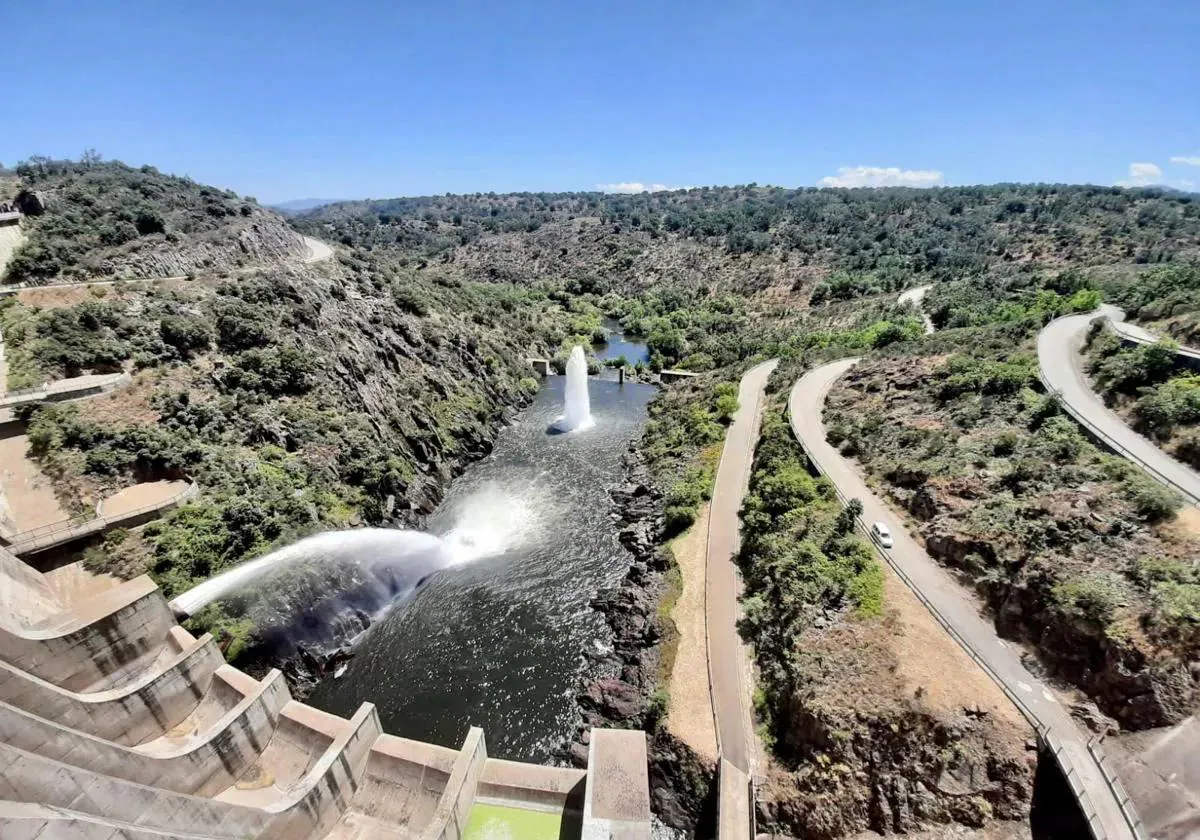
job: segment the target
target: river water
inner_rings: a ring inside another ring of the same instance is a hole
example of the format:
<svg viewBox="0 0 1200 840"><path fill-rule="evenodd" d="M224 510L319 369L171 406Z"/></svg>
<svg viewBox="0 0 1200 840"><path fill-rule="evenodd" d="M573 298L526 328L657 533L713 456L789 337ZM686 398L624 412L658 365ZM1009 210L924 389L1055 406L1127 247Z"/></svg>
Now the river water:
<svg viewBox="0 0 1200 840"><path fill-rule="evenodd" d="M587 647L605 643L608 631L589 603L599 589L615 585L628 568L629 556L617 540L607 490L621 481L621 457L645 423L647 405L654 393L653 386L589 379L593 428L568 434L548 434L548 427L562 411L565 377L551 377L520 421L500 433L493 453L457 478L430 522L429 531L481 546L489 557L439 571L413 598L394 607L365 634L342 678L322 681L307 702L347 717L365 700L375 703L385 729L392 734L458 747L471 724L483 727L491 756L543 762L567 737L575 720L573 699Z"/></svg>

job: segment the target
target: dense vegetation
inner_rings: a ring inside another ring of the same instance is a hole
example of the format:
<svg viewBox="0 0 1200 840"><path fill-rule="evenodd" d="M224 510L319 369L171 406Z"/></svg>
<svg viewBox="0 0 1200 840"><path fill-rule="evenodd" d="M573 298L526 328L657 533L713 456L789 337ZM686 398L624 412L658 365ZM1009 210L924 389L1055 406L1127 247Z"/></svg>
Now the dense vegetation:
<svg viewBox="0 0 1200 840"><path fill-rule="evenodd" d="M244 199L231 191L200 185L189 179L165 175L149 165L134 169L118 162L101 162L96 155L87 155L79 162L35 157L16 166L16 189L37 192L50 211L25 218L27 241L12 258L2 279L6 282L37 282L63 275L105 274L104 260L128 244L143 240L171 243L217 230L229 234L229 218L249 218L260 212L252 199Z"/></svg>
<svg viewBox="0 0 1200 840"><path fill-rule="evenodd" d="M295 244L280 219L232 193L90 157L76 164L32 159L0 179L1 196L32 190L44 199L45 213L24 220L28 238L4 279L37 282L59 277L195 275L197 279L55 299L27 295L0 303L12 387L92 370L133 370L132 388L86 406L43 406L30 417L30 445L65 497L79 506L134 480L186 474L202 487L200 500L137 532L116 532L88 559L92 566L128 575L148 569L169 593L306 533L356 523L419 522L455 470L487 451L494 426L533 389L523 357L548 354L561 367L571 346L596 340L609 317L648 342L651 370L678 366L705 376L663 392L639 447L662 492L667 537L687 527L710 490L726 424L737 407L735 379L753 361L780 356L786 374L849 353L869 357L831 397L831 434L918 522L930 551L972 578L996 610L1003 631L1032 638L1052 664L1132 725L1161 722L1191 710L1190 683L1181 670L1200 644L1200 583L1189 569L1197 545L1172 517L1178 501L1124 462L1100 453L1036 386L1032 337L1051 317L1093 309L1103 295L1182 340L1195 333L1199 298L1200 204L1192 196L1092 187L1006 185L928 190L788 190L750 185L637 195L547 194L451 196L335 204L298 217L298 229L340 246L336 261L319 267L281 268ZM804 762L802 686L831 676L796 640L818 620L857 632L880 623L881 571L825 482L811 478L776 405L767 413L746 512L747 634L755 643L763 678L762 713L780 758ZM1098 374L1140 405L1145 422L1174 436L1193 422L1195 382L1173 370L1151 383L1143 377L1155 351L1144 352L1130 380L1123 357ZM201 621L222 631L233 652L256 634L252 606L237 602ZM916 312L896 305L894 292L935 280L925 304L940 332L926 338ZM320 600L323 581L298 582L303 599Z"/></svg>
<svg viewBox="0 0 1200 840"><path fill-rule="evenodd" d="M244 560L308 533L363 522L415 522L439 501L442 489L434 463L450 471L482 453L507 407L522 404L538 384L528 377L524 348L536 351L568 329L569 315L542 294L495 284L442 286L426 278L401 279L364 270L333 280L280 269L231 281L162 284L142 289L91 289L79 303L42 307L10 297L0 304L12 384L36 382L89 369L135 369L134 385L93 403L43 405L30 416L29 447L69 501L81 509L109 491L142 479L187 476L202 486L201 499L136 532L116 533L88 559L92 567L128 576L148 570L169 596ZM421 315L410 312L419 298Z"/></svg>
<svg viewBox="0 0 1200 840"><path fill-rule="evenodd" d="M1127 419L1136 430L1156 441L1177 458L1196 467L1200 467L1200 376L1190 370L1176 353L1177 346L1169 340L1150 345L1125 346L1113 330L1095 323L1089 336L1088 349L1089 369L1095 386L1109 404Z"/></svg>
<svg viewBox="0 0 1200 840"><path fill-rule="evenodd" d="M1118 273L1104 281L1105 297L1126 310L1128 317L1186 345L1200 344L1200 262L1156 267L1139 273Z"/></svg>
<svg viewBox="0 0 1200 840"><path fill-rule="evenodd" d="M767 742L775 745L778 754L795 759L812 747L795 727L801 720L794 707L797 698L805 693L807 659L797 639L820 616L850 612L852 621L878 618L882 611L883 571L872 548L855 532L856 520L861 514L862 504L854 499L843 507L828 479L814 478L779 401L764 416L750 487L743 509L743 544L739 559L746 585L742 634L753 642L761 683L758 710Z"/></svg>
<svg viewBox="0 0 1200 840"><path fill-rule="evenodd" d="M844 272L826 281L818 297L848 297L914 285L914 278L951 279L1008 261L1056 264L1065 261L1093 264L1102 261L1161 262L1196 250L1200 207L1193 197L1156 191L1056 185L1006 185L919 190L898 188L873 190L787 189L749 185L627 195L552 193L429 197L341 203L323 207L301 217L300 225L311 232L330 231L344 242L374 247L400 246L418 260L453 259L453 252L489 237L512 235L542 244L551 228L587 220L587 231L603 246L621 252L622 244L680 238L719 248L729 257L778 251L799 265L821 265ZM619 278L593 273L570 278L603 289Z"/></svg>

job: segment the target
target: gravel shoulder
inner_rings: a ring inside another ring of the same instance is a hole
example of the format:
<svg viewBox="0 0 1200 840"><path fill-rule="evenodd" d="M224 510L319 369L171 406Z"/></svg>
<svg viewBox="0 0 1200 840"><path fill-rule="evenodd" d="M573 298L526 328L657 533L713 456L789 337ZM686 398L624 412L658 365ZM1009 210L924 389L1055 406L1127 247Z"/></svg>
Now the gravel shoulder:
<svg viewBox="0 0 1200 840"><path fill-rule="evenodd" d="M677 633L677 647L669 679L668 729L703 758L715 761L718 756L709 681L707 644L705 634L705 602L707 537L710 505L704 504L700 510L693 526L669 545L681 577L681 591L670 613L670 617Z"/></svg>

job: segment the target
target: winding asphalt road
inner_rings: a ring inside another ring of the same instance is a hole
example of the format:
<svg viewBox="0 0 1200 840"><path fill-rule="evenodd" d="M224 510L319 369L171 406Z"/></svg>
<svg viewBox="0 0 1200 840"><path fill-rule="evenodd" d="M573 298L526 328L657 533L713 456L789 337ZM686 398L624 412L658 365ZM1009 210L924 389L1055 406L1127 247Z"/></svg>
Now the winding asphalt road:
<svg viewBox="0 0 1200 840"><path fill-rule="evenodd" d="M1074 418L1116 451L1145 468L1156 479L1174 489L1193 502L1200 504L1200 473L1166 454L1153 442L1135 432L1119 417L1106 407L1101 397L1093 391L1084 372L1081 350L1090 322L1099 314L1107 315L1118 323L1124 314L1114 307L1104 307L1100 312L1062 317L1051 322L1039 333L1037 341L1039 371L1043 382L1048 389L1059 394L1062 405Z"/></svg>
<svg viewBox="0 0 1200 840"><path fill-rule="evenodd" d="M333 250L326 244L314 238L307 236L302 237L308 249L308 255L302 262L309 264L329 260L333 255Z"/></svg>
<svg viewBox="0 0 1200 840"><path fill-rule="evenodd" d="M827 441L822 415L825 398L835 381L859 360L852 357L831 363L806 373L794 386L789 397L789 416L794 433L818 471L830 479L845 498L857 498L863 503L865 522L883 521L894 536L894 548L884 556L942 623L950 626L957 641L978 661L982 662L994 680L1019 700L1023 713L1042 729L1048 729L1061 747L1060 761L1086 793L1092 808L1082 802L1085 813L1094 812L1093 822L1110 838L1136 838L1123 813L1119 802L1087 744L1087 737L1045 684L1022 665L1018 649L999 639L992 623L981 614L974 596L928 555L908 533L901 518L871 491L853 466Z"/></svg>
<svg viewBox="0 0 1200 840"><path fill-rule="evenodd" d="M900 304L909 303L913 304L918 310L921 318L924 325L926 334L932 334L935 330L934 324L923 308L923 300L927 292L931 289L933 284L928 284L916 288L910 289L900 294L897 302Z"/></svg>
<svg viewBox="0 0 1200 840"><path fill-rule="evenodd" d="M707 554L706 625L709 675L719 751L722 758L746 773L751 772L753 726L746 698L744 654L736 623L742 612L739 601L741 585L735 559L740 546L740 526L739 513L749 482L755 446L759 436L763 394L770 375L778 363L777 359L758 364L744 374L739 385L739 407L728 429L716 478L710 511Z"/></svg>

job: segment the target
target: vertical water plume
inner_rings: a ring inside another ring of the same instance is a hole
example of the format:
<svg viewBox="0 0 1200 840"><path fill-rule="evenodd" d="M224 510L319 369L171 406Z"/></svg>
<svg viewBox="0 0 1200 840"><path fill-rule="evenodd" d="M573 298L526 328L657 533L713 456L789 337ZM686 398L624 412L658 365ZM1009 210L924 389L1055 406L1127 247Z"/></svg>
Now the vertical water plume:
<svg viewBox="0 0 1200 840"><path fill-rule="evenodd" d="M566 369L566 378L564 414L556 420L553 426L556 431L567 432L590 428L593 424L590 409L590 400L588 388L587 363L582 346L576 346L571 352Z"/></svg>

